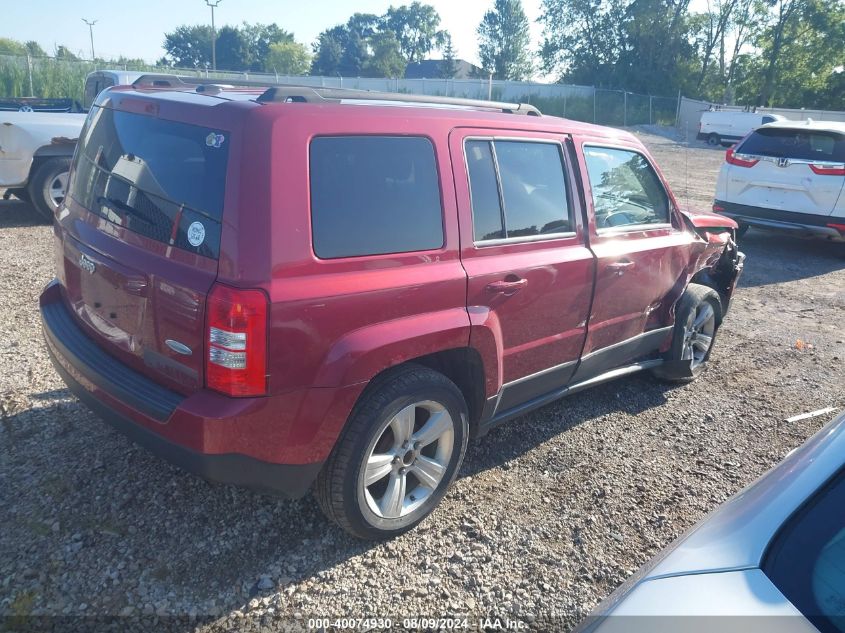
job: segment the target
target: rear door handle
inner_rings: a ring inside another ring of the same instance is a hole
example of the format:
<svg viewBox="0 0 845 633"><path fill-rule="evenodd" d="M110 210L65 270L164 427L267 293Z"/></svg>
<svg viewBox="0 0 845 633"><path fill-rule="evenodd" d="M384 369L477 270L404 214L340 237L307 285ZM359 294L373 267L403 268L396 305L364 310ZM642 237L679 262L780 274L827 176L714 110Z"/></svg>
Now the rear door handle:
<svg viewBox="0 0 845 633"><path fill-rule="evenodd" d="M493 282L487 285L486 288L490 292L503 294L509 297L528 285L528 279L517 279L519 280L506 281L504 280Z"/></svg>
<svg viewBox="0 0 845 633"><path fill-rule="evenodd" d="M618 262L614 262L607 265L607 269L616 274L617 275L623 275L626 271L634 266L634 262L630 261L620 261Z"/></svg>

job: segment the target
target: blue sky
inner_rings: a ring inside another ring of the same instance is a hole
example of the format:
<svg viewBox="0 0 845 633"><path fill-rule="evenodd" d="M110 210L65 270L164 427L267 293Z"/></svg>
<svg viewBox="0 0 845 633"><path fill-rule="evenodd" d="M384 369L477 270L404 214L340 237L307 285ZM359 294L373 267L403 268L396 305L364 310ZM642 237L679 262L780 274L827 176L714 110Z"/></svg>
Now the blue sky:
<svg viewBox="0 0 845 633"><path fill-rule="evenodd" d="M82 22L82 18L99 20L94 27L94 43L97 56L109 57L122 55L154 61L165 54L161 47L164 32L182 24L210 23L210 11L203 0L0 0L0 37L8 37L23 41L35 40L50 54L57 44L64 44L76 53L90 58L88 27ZM354 12L383 14L390 5L409 4L411 0L357 0L345 2L341 0L222 0L215 14L217 24L238 24L244 21L265 23L276 22L281 27L294 33L297 40L310 45L323 29L345 21ZM486 10L492 6L494 0L423 0L437 8L442 20L441 26L449 30L460 57L477 62L476 28ZM523 6L532 25L533 47L538 48L542 31L536 20L540 13L541 0L523 0Z"/></svg>

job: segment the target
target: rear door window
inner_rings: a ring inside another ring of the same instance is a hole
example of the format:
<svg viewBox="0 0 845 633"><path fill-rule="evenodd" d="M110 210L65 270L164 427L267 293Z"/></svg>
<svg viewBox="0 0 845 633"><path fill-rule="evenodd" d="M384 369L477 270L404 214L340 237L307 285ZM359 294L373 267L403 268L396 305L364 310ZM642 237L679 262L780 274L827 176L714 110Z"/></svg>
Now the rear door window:
<svg viewBox="0 0 845 633"><path fill-rule="evenodd" d="M666 224L670 222L670 209L668 195L655 171L643 155L631 150L593 146L584 146L584 154L592 194L597 230L656 224Z"/></svg>
<svg viewBox="0 0 845 633"><path fill-rule="evenodd" d="M467 140L465 149L472 201L474 236L476 242L500 239L517 239L570 234L574 230L560 143L514 140Z"/></svg>
<svg viewBox="0 0 845 633"><path fill-rule="evenodd" d="M357 136L317 137L310 144L310 175L313 246L317 256L325 259L440 249L444 240L439 180L433 146L428 139L419 137Z"/></svg>
<svg viewBox="0 0 845 633"><path fill-rule="evenodd" d="M101 107L93 107L79 144L73 178L69 186L69 195L78 203L109 221L150 238L215 259L219 253L220 222L222 218L228 156L229 136L227 132Z"/></svg>
<svg viewBox="0 0 845 633"><path fill-rule="evenodd" d="M736 153L779 158L789 158L794 160L845 163L845 136L832 132L784 128L765 128L754 131L738 149Z"/></svg>

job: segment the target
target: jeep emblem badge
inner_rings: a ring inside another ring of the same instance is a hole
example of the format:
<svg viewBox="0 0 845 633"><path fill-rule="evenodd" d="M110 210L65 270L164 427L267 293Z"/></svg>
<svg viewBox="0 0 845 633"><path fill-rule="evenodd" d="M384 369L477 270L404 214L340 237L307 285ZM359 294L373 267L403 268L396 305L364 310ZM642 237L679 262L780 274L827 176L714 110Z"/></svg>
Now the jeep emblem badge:
<svg viewBox="0 0 845 633"><path fill-rule="evenodd" d="M80 268L86 271L90 274L94 274L96 267L95 262L88 258L85 254L81 254L78 262Z"/></svg>

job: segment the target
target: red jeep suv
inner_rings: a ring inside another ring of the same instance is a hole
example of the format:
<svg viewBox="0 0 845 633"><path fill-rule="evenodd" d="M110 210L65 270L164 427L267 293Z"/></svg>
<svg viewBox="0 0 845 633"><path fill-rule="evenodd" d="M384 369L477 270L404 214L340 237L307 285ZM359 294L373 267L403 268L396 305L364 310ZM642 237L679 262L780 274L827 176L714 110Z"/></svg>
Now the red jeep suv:
<svg viewBox="0 0 845 633"><path fill-rule="evenodd" d="M256 89L200 86L142 76L133 86L107 89L92 107L75 154L66 198L54 222L56 278L42 293L39 307L51 360L72 392L102 417L153 452L203 477L297 497L312 489L328 517L359 537L380 538L409 530L433 510L458 472L470 437L577 390L646 368L677 382L691 380L703 370L742 267L730 218L682 212L642 143L626 132L545 116L525 105L289 86Z"/></svg>

